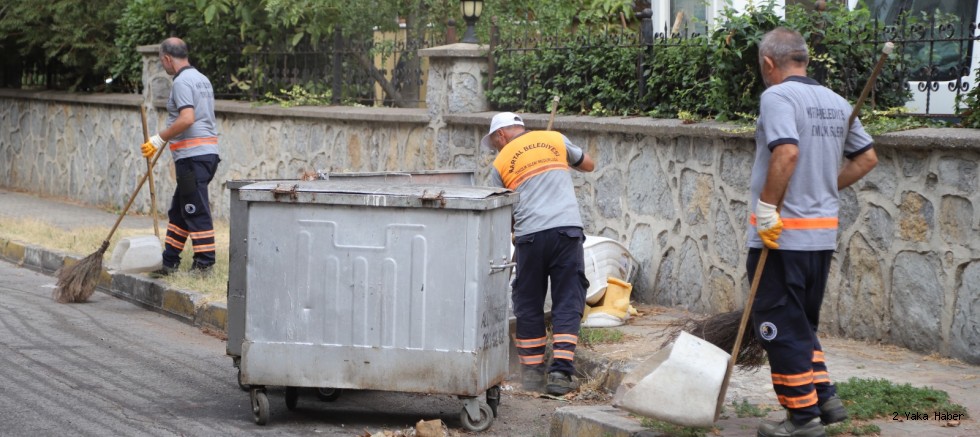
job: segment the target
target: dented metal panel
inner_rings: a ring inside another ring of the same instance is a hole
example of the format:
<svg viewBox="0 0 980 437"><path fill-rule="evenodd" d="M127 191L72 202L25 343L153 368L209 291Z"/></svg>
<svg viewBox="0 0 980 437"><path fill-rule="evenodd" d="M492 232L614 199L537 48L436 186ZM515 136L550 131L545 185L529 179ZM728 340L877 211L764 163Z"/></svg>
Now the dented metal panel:
<svg viewBox="0 0 980 437"><path fill-rule="evenodd" d="M265 182L239 187L239 198L247 204L247 237L245 330L241 350L243 384L368 389L477 396L504 379L508 369L507 296L509 245L511 207L518 195L494 188L409 184L396 186L359 181Z"/></svg>

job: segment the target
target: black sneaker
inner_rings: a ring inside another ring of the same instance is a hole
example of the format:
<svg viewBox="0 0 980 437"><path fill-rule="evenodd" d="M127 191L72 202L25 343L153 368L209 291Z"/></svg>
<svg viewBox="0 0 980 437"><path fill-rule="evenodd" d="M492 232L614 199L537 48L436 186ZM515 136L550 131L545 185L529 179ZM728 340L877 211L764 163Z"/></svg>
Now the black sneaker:
<svg viewBox="0 0 980 437"><path fill-rule="evenodd" d="M821 412L820 419L824 425L829 425L835 423L842 422L848 419L848 414L840 398L836 394L819 405L819 408Z"/></svg>
<svg viewBox="0 0 980 437"><path fill-rule="evenodd" d="M548 374L547 380L546 391L548 394L557 396L564 395L576 389L578 385L572 380L571 376L559 371L553 371Z"/></svg>
<svg viewBox="0 0 980 437"><path fill-rule="evenodd" d="M168 276L177 272L179 267L172 267L164 265L159 269L150 273L151 277L163 277Z"/></svg>
<svg viewBox="0 0 980 437"><path fill-rule="evenodd" d="M523 390L530 392L540 393L544 392L545 384L545 377L543 369L535 368L526 366L522 366L521 373Z"/></svg>

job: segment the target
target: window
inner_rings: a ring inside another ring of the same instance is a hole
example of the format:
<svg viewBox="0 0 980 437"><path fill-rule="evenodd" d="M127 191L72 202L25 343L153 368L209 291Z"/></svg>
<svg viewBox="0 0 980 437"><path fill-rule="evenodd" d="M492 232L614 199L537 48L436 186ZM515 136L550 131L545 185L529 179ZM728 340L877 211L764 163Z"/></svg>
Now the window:
<svg viewBox="0 0 980 437"><path fill-rule="evenodd" d="M671 33L687 34L704 30L707 23L707 0L670 0L670 19Z"/></svg>

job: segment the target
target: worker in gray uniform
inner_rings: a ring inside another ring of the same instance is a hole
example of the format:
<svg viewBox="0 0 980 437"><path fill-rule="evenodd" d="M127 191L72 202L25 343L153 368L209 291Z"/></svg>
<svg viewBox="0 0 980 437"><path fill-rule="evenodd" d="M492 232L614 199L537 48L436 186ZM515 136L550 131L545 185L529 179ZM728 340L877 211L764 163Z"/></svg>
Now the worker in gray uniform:
<svg viewBox="0 0 980 437"><path fill-rule="evenodd" d="M769 359L773 387L779 402L787 411L787 419L780 422L765 421L759 428L758 435L764 437L778 436L813 437L825 435L824 425L845 420L847 413L832 384L817 333L820 311L838 233L839 191L858 181L875 167L877 159L870 137L857 119L848 126L852 108L846 99L806 76L808 49L802 35L790 29L777 28L764 36L759 45L759 58L761 73L767 88L762 94L756 132L756 154L750 182L750 215L747 266L749 278L753 278L764 245L769 250L752 307L752 326Z"/></svg>
<svg viewBox="0 0 980 437"><path fill-rule="evenodd" d="M583 225L569 168L590 172L595 168L591 157L562 134L554 131L527 131L519 115L509 112L494 115L488 134L483 137L481 145L498 151L491 173L491 184L517 191L521 195L513 213L516 262L516 274L511 295L516 322L516 344L522 369L522 381L525 389L539 392L543 389L553 395L564 395L574 389L574 355L589 282L584 272ZM544 314L544 304L550 281L552 301L552 364L545 363L547 336Z"/></svg>
<svg viewBox="0 0 980 437"><path fill-rule="evenodd" d="M174 159L177 186L168 213L169 222L166 235L162 268L155 273L161 275L167 275L177 271L186 241L189 237L193 244L193 262L190 270L200 273L209 273L215 262L215 235L209 200L208 187L220 162L214 108L214 94L210 80L189 64L187 44L180 39L172 37L161 42L159 56L164 70L173 77L173 86L167 104L168 116L165 129L154 135L140 148L144 156L151 157L169 141L169 147Z"/></svg>

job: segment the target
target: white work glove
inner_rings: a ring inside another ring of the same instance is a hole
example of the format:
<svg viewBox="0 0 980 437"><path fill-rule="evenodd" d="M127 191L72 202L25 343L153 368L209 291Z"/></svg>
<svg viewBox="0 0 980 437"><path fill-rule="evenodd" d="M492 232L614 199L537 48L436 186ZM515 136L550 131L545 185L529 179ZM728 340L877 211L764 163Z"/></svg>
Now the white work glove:
<svg viewBox="0 0 980 437"><path fill-rule="evenodd" d="M164 146L165 142L159 135L160 134L155 134L145 143L141 147L141 151L144 157L149 158L153 157L158 149Z"/></svg>
<svg viewBox="0 0 980 437"><path fill-rule="evenodd" d="M780 237L783 227L783 223L775 206L759 200L756 209L756 229L761 239L765 246L771 249L778 249L779 245L776 241Z"/></svg>

